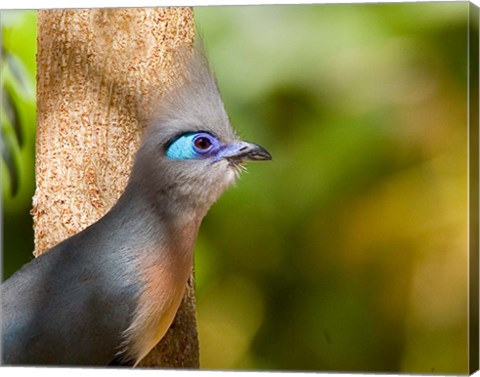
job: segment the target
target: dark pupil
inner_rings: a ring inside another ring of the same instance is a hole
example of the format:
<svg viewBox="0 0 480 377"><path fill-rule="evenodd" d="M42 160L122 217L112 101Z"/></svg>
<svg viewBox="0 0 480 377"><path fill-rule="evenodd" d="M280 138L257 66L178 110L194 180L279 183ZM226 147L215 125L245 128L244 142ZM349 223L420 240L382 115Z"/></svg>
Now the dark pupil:
<svg viewBox="0 0 480 377"><path fill-rule="evenodd" d="M201 150L204 150L209 148L211 144L210 140L208 138L204 137L200 137L196 139L194 143L197 148Z"/></svg>

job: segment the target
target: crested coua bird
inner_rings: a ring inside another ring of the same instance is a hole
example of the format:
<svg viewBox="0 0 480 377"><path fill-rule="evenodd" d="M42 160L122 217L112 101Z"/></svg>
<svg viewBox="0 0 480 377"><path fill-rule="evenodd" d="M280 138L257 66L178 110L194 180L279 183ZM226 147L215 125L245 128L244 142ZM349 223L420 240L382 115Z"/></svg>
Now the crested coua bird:
<svg viewBox="0 0 480 377"><path fill-rule="evenodd" d="M240 140L230 125L215 79L201 49L196 48L184 68L186 73L181 85L163 96L158 114L148 126L135 158L128 184L116 204L97 222L75 235L63 241L23 267L1 285L2 361L4 365L122 365L135 366L163 337L173 320L183 297L189 276L192 270L194 245L200 224L210 207L237 178L245 161L271 159L270 153L258 145Z"/></svg>

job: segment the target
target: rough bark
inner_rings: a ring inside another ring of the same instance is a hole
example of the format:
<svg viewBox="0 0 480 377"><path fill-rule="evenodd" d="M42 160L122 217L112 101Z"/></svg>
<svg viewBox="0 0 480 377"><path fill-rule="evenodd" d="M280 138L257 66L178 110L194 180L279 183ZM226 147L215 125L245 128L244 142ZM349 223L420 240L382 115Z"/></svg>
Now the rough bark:
<svg viewBox="0 0 480 377"><path fill-rule="evenodd" d="M113 206L125 187L136 151L141 139L143 126L139 120L139 111L168 86L177 74L171 51L181 46L192 47L194 32L192 8L152 8L145 9L47 10L39 11L38 24L37 117L36 172L37 187L34 199L35 256L39 255L62 240L78 232L97 220ZM171 329L157 347L142 361L141 366L197 368L199 364L193 281L191 277L185 298Z"/></svg>

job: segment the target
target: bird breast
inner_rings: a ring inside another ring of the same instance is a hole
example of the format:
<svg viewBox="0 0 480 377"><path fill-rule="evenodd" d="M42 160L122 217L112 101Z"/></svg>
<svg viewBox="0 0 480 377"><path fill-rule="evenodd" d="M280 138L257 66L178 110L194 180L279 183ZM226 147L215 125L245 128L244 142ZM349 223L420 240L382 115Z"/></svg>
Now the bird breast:
<svg viewBox="0 0 480 377"><path fill-rule="evenodd" d="M138 305L132 323L125 333L126 355L133 358L138 363L163 337L172 323L184 295L186 286L193 267L193 254L194 244L198 228L197 222L192 222L178 229L169 231L166 243L155 245L152 249L142 254L138 260L138 264L143 283L143 287L138 300Z"/></svg>

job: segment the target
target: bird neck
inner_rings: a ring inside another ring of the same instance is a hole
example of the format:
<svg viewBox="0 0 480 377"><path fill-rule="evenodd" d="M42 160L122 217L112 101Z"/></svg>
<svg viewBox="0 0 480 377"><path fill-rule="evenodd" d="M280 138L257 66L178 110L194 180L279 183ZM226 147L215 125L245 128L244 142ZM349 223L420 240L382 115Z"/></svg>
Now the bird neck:
<svg viewBox="0 0 480 377"><path fill-rule="evenodd" d="M127 231L136 242L145 243L153 243L166 249L171 249L170 245L176 245L177 252L187 253L193 252L194 244L203 215L196 212L180 208L173 203L166 193L158 192L149 192L134 182L130 182L116 204L112 209L110 218L115 222L115 226L121 231Z"/></svg>
<svg viewBox="0 0 480 377"><path fill-rule="evenodd" d="M154 196L134 184L130 183L112 211L111 226L125 243L120 246L123 250L128 249L129 261L133 263L138 274L138 279L142 284L135 311L132 316L132 322L124 332L123 351L127 357L139 362L163 336L172 322L184 294L188 279L193 270L193 256L194 246L201 219L183 213L174 213L169 205L162 203L169 198L161 196Z"/></svg>

